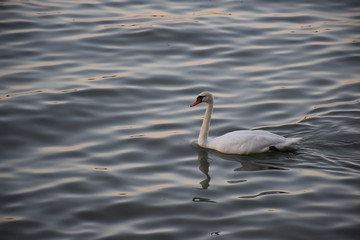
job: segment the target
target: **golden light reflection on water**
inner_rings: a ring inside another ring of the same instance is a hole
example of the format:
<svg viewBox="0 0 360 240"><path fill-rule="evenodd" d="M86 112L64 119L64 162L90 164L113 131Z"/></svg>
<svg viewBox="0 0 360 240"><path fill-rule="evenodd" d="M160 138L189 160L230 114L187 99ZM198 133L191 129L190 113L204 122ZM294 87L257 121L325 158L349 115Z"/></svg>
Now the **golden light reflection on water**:
<svg viewBox="0 0 360 240"><path fill-rule="evenodd" d="M153 191L169 187L172 185L169 184L164 184L160 185L157 185L149 187L142 188L139 190L144 191Z"/></svg>
<svg viewBox="0 0 360 240"><path fill-rule="evenodd" d="M173 23L189 22L194 23L198 23L199 21L183 19L178 19L176 20L156 21L148 22L144 23L128 24L108 25L105 25L104 28L122 27L123 28L141 28L150 27L156 24Z"/></svg>
<svg viewBox="0 0 360 240"><path fill-rule="evenodd" d="M89 38L94 37L101 36L101 34L78 34L80 35L75 35L64 37L61 39L68 40L77 40L85 38Z"/></svg>
<svg viewBox="0 0 360 240"><path fill-rule="evenodd" d="M58 91L50 90L41 90L29 91L16 93L10 94L8 94L0 96L0 100L13 97L22 96L34 94L43 93L66 93L78 91L78 89L71 89L67 90L62 90Z"/></svg>
<svg viewBox="0 0 360 240"><path fill-rule="evenodd" d="M42 1L29 0L25 1L22 1L18 0L20 1L16 1L4 2L6 1L1 2L0 6L13 5L22 5L22 2L26 2L28 4L34 5L34 6L38 5L43 6L58 6L58 4L52 3L46 3Z"/></svg>
<svg viewBox="0 0 360 240"><path fill-rule="evenodd" d="M183 183L193 185L197 185L200 183L196 180L197 181L193 180L186 180L184 181L183 182Z"/></svg>
<svg viewBox="0 0 360 240"><path fill-rule="evenodd" d="M327 31L332 31L337 29L335 28L324 28L322 29L308 30L293 30L277 32L277 34L290 33L302 34L317 33L321 33ZM313 45L317 44L318 45L323 45L332 44L334 43L326 42L312 42Z"/></svg>
<svg viewBox="0 0 360 240"><path fill-rule="evenodd" d="M340 20L338 21L323 21L310 24L306 24L294 26L293 29L298 29L296 30L285 30L277 32L275 33L277 34L290 33L303 34L320 33L328 31L334 31L339 29L335 27L332 26L340 26L354 24L359 24L360 20L351 20L353 21L347 20ZM312 42L312 44L324 44L324 45L328 44L332 44L333 43L325 42Z"/></svg>
<svg viewBox="0 0 360 240"><path fill-rule="evenodd" d="M2 217L0 221L0 222L7 221L13 221L21 219L22 218L16 217Z"/></svg>
<svg viewBox="0 0 360 240"><path fill-rule="evenodd" d="M0 71L0 76L3 76L12 74L17 73L22 71L19 70L10 70L6 71Z"/></svg>
<svg viewBox="0 0 360 240"><path fill-rule="evenodd" d="M295 88L293 86L275 86L275 89L288 89Z"/></svg>
<svg viewBox="0 0 360 240"><path fill-rule="evenodd" d="M187 62L181 65L184 66L188 66L203 65L210 64L218 62L223 61L223 59L208 59L210 60L197 61L191 62Z"/></svg>
<svg viewBox="0 0 360 240"><path fill-rule="evenodd" d="M61 14L70 13L67 11L50 11L46 12L35 12L31 14L39 16L52 15L57 15Z"/></svg>
<svg viewBox="0 0 360 240"><path fill-rule="evenodd" d="M117 126L113 128L120 130L127 129L133 129L138 128L141 126L134 125L131 125L127 126Z"/></svg>
<svg viewBox="0 0 360 240"><path fill-rule="evenodd" d="M168 120L157 120L155 121L151 121L151 123L156 124L165 124L173 122L174 121Z"/></svg>
<svg viewBox="0 0 360 240"><path fill-rule="evenodd" d="M107 171L112 169L108 167L92 167L91 169L96 170L98 170Z"/></svg>
<svg viewBox="0 0 360 240"><path fill-rule="evenodd" d="M67 102L62 101L47 101L43 103L48 104L63 104Z"/></svg>
<svg viewBox="0 0 360 240"><path fill-rule="evenodd" d="M120 196L129 196L133 195L133 193L127 192L118 192L111 195Z"/></svg>
<svg viewBox="0 0 360 240"><path fill-rule="evenodd" d="M360 99L357 99L357 100L346 102L335 102L327 104L318 105L312 106L312 109L326 108L335 107L341 105L353 105L359 103L360 103ZM321 112L317 114L309 114L302 117L297 123L302 122L302 121L317 117L322 117L320 116L326 114L326 112ZM353 107L355 108L349 109L347 111L358 112L360 111L360 109Z"/></svg>
<svg viewBox="0 0 360 240"><path fill-rule="evenodd" d="M316 171L306 170L305 170L302 172L306 175L320 176L324 177L322 176L326 176L326 174Z"/></svg>
<svg viewBox="0 0 360 240"><path fill-rule="evenodd" d="M182 19L186 18L190 18L188 21L195 21L190 19L193 18L211 16L232 16L237 14L230 13L226 13L220 12L220 9L209 9L205 11L191 12L190 14L180 15L169 14L165 12L163 12L152 10L148 10L149 14L135 14L131 12L119 11L114 11L114 13L117 13L124 16L115 17L97 18L74 18L68 19L69 21L84 22L91 22L114 21L138 19L159 18L161 18ZM108 27L113 26L111 25L107 25L103 27ZM139 23L142 24L146 24L149 22L142 22L144 23Z"/></svg>
<svg viewBox="0 0 360 240"><path fill-rule="evenodd" d="M53 173L57 171L59 169L53 168L34 168L27 170L32 173L37 173L35 174L44 173L42 174L47 173Z"/></svg>
<svg viewBox="0 0 360 240"><path fill-rule="evenodd" d="M272 13L268 14L262 14L262 16L267 17L289 17L302 16L306 15L303 13Z"/></svg>
<svg viewBox="0 0 360 240"><path fill-rule="evenodd" d="M114 78L119 77L123 77L127 75L127 73L116 73L118 74L104 75L96 77L88 78L87 78L83 80L94 81L103 79Z"/></svg>
<svg viewBox="0 0 360 240"><path fill-rule="evenodd" d="M351 105L356 104L360 102L360 99L357 99L357 100L346 102L335 102L327 104L317 105L316 105L311 108L315 109L320 108L324 108L333 107L341 105ZM356 108L352 109L352 111L360 111L360 109L354 109Z"/></svg>
<svg viewBox="0 0 360 240"><path fill-rule="evenodd" d="M279 68L277 67L261 66L245 66L241 67L237 67L236 69L241 70L256 71L272 70L275 70Z"/></svg>
<svg viewBox="0 0 360 240"><path fill-rule="evenodd" d="M141 163L133 163L131 164L122 164L121 167L122 170L129 169L140 168L145 167L148 165Z"/></svg>
<svg viewBox="0 0 360 240"><path fill-rule="evenodd" d="M354 79L352 80L345 80L341 82L344 84L351 84L360 82L360 79Z"/></svg>
<svg viewBox="0 0 360 240"><path fill-rule="evenodd" d="M25 2L29 3L28 4L38 5L45 6L56 6L59 4L53 3L48 3L43 1L29 0Z"/></svg>
<svg viewBox="0 0 360 240"><path fill-rule="evenodd" d="M20 89L18 90L26 89L30 88L30 86L22 85L18 85L20 86L14 86L13 89Z"/></svg>
<svg viewBox="0 0 360 240"><path fill-rule="evenodd" d="M283 210L278 209L266 209L263 211L270 212L279 212Z"/></svg>
<svg viewBox="0 0 360 240"><path fill-rule="evenodd" d="M55 147L47 147L43 148L44 151L61 152L72 151L81 149L87 147L95 145L95 143L83 143L85 144L81 144L73 146L69 146Z"/></svg>
<svg viewBox="0 0 360 240"><path fill-rule="evenodd" d="M60 63L58 62L42 62L38 63L29 65L24 65L16 66L16 68L34 68L46 66L58 65Z"/></svg>
<svg viewBox="0 0 360 240"><path fill-rule="evenodd" d="M125 137L130 138L147 137L157 138L164 137L174 135L180 134L184 134L186 132L184 131L169 131L167 132L159 132L147 133L132 135L127 136Z"/></svg>
<svg viewBox="0 0 360 240"><path fill-rule="evenodd" d="M33 29L19 29L7 31L7 33L18 33L33 32L42 31L42 29L35 28Z"/></svg>
<svg viewBox="0 0 360 240"><path fill-rule="evenodd" d="M168 13L152 10L146 11L150 14L135 14L131 12L117 11L112 12L122 15L118 17L96 18L74 18L68 19L68 21L75 22L90 22L125 21L141 19L144 19L144 21L139 23L138 21L135 23L124 23L107 25L103 25L104 28L111 28L115 27L128 28L138 28L151 27L156 24L177 23L185 22L194 23L198 23L201 21L193 18L216 16L227 16L229 17L237 14L219 12L221 11L218 9L208 9L210 10L195 12L191 12L190 14L180 15L168 14ZM149 21L145 21L148 19L160 19L164 19L165 20Z"/></svg>

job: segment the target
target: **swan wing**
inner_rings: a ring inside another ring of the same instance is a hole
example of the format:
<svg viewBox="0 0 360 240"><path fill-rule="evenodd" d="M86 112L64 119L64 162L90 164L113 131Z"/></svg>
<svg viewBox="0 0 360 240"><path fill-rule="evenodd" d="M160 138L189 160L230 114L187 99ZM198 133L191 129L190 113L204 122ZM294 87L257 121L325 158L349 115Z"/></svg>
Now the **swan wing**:
<svg viewBox="0 0 360 240"><path fill-rule="evenodd" d="M259 153L263 152L268 151L270 146L278 147L282 148L287 145L287 140L285 137L262 130L241 130L228 133L210 140L207 145L207 147L211 148L224 153L242 154Z"/></svg>

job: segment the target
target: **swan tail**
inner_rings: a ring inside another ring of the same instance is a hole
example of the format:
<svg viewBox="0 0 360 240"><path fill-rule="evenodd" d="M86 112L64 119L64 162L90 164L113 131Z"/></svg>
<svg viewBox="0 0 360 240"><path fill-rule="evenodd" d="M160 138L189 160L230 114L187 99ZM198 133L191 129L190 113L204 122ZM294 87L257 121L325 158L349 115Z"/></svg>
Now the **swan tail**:
<svg viewBox="0 0 360 240"><path fill-rule="evenodd" d="M296 144L300 142L299 141L303 138L287 138L286 137L285 142L275 145L276 148L280 150L285 150L294 149Z"/></svg>

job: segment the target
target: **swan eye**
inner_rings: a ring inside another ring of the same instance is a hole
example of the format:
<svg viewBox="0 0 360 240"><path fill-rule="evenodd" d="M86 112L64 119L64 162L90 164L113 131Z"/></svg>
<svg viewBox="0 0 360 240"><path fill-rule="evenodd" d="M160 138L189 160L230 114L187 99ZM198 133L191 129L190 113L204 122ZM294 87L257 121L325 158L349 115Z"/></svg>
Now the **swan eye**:
<svg viewBox="0 0 360 240"><path fill-rule="evenodd" d="M201 103L202 101L205 96L198 96L197 99L198 102L200 99Z"/></svg>

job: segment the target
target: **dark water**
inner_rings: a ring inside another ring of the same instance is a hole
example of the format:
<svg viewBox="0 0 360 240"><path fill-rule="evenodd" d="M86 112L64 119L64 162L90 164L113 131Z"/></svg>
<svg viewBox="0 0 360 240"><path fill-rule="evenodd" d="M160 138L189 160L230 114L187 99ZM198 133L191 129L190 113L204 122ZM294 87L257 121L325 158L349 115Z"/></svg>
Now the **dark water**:
<svg viewBox="0 0 360 240"><path fill-rule="evenodd" d="M0 1L0 131L0 239L334 239L358 239L360 231L360 6L359 1L213 1L109 1L92 0L76 1L58 0L38 1ZM231 130L261 128L286 136L304 138L300 148L296 153L269 153L246 156L225 155L197 148L196 141L205 107L188 108L198 94L205 89L215 94L215 106L210 135L216 136Z"/></svg>

